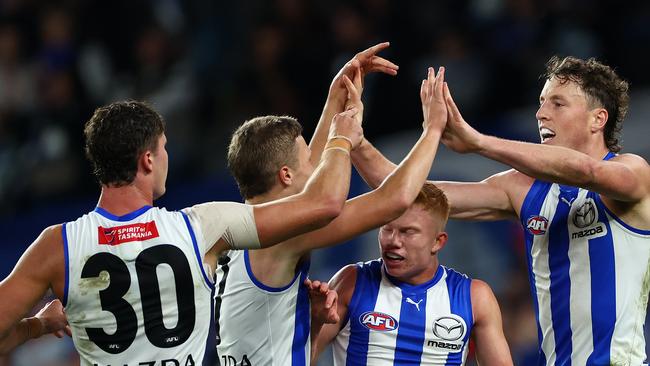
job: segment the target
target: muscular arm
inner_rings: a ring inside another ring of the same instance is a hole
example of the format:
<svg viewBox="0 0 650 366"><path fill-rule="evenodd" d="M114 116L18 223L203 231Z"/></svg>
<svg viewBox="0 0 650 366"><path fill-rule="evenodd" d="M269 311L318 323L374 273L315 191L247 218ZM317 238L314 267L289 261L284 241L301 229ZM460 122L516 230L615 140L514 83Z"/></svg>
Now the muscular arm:
<svg viewBox="0 0 650 366"><path fill-rule="evenodd" d="M514 171L507 171L490 177L480 182L469 182L431 181L438 187L444 191L450 203L451 208L450 217L455 219L486 220L514 219L520 203L532 180L526 178ZM377 187L396 169L396 165L386 158L367 140L363 139L361 145L352 154L352 160L357 170L371 188Z"/></svg>
<svg viewBox="0 0 650 366"><path fill-rule="evenodd" d="M646 161L638 156L630 154L621 155L607 161L593 158L583 153L564 147L513 141L485 135L481 140L477 152L484 156L511 166L525 174L541 180L588 189L618 201L629 202L637 202L648 196L650 188L650 169Z"/></svg>
<svg viewBox="0 0 650 366"><path fill-rule="evenodd" d="M64 272L63 247L61 232L61 225L45 229L23 255L10 275L0 283L0 311L0 353L4 354L31 338L35 338L45 333L54 331L59 329L49 329L47 325L36 318L23 319L51 287L59 297L62 296Z"/></svg>
<svg viewBox="0 0 650 366"><path fill-rule="evenodd" d="M314 365L321 353L336 337L347 321L348 307L355 287L357 270L355 265L347 265L336 273L329 282L330 287L338 292L337 309L339 317L339 321L334 324L316 324L312 326L312 345L311 364Z"/></svg>
<svg viewBox="0 0 650 366"><path fill-rule="evenodd" d="M472 308L474 319L473 334L476 344L477 357L478 363L482 366L507 366L513 364L509 348L503 332L501 313L496 299L490 288L485 282L477 280L472 280L471 287L471 294Z"/></svg>
<svg viewBox="0 0 650 366"><path fill-rule="evenodd" d="M635 203L648 198L650 191L650 168L645 160L638 156L630 154L621 155L606 161L596 158L575 150L564 147L515 141L484 135L472 128L463 118L454 102L448 89L445 89L449 113L449 121L443 137L443 143L455 151L463 153L473 152L508 165L529 176L541 180L584 188L598 193L616 201Z"/></svg>

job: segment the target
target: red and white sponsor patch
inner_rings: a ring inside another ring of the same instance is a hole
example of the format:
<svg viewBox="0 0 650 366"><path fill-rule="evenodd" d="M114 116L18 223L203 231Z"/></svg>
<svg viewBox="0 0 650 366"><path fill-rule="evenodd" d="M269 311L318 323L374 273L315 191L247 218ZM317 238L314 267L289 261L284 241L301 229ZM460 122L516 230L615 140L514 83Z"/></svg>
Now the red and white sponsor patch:
<svg viewBox="0 0 650 366"><path fill-rule="evenodd" d="M139 241L143 241L158 237L159 235L155 221L145 223L141 223L105 228L101 226L98 227L98 244L103 245L109 245L113 246L128 242Z"/></svg>

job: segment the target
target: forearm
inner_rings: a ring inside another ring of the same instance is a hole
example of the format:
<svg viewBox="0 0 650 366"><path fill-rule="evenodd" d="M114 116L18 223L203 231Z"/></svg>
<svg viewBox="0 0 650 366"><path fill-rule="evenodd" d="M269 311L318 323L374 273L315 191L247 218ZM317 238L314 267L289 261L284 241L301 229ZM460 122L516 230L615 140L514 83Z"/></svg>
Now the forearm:
<svg viewBox="0 0 650 366"><path fill-rule="evenodd" d="M309 145L311 152L311 158L310 158L312 165L316 166L320 160L324 149L327 142L330 126L333 119L336 114L342 111L344 106L342 104L332 100L328 97L311 140Z"/></svg>
<svg viewBox="0 0 650 366"><path fill-rule="evenodd" d="M6 355L14 349L27 341L27 340L40 337L43 333L43 326L40 320L34 316L29 318L25 318L21 320L12 328L7 332L5 336L0 339L0 355Z"/></svg>
<svg viewBox="0 0 650 366"><path fill-rule="evenodd" d="M382 183L389 174L395 170L397 166L378 151L369 141L364 138L362 141L360 146L352 152L352 162L359 173L370 188L375 189Z"/></svg>
<svg viewBox="0 0 650 366"><path fill-rule="evenodd" d="M432 164L436 154L440 139L441 133L438 131L425 130L414 146L397 168L393 170L383 182L379 188L389 196L399 200L408 207L415 199L420 191L431 169ZM386 169L393 164L382 156L384 162L379 164Z"/></svg>
<svg viewBox="0 0 650 366"><path fill-rule="evenodd" d="M594 159L583 153L568 148L508 140L490 136L483 136L476 152L486 157L506 164L531 177L542 180L561 184L584 187L590 184L593 180L593 165Z"/></svg>

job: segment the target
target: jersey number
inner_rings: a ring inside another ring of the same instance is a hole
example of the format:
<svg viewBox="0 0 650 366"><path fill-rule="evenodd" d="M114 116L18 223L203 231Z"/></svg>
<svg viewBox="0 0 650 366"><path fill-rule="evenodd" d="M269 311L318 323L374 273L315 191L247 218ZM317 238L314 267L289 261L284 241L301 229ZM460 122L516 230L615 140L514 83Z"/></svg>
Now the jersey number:
<svg viewBox="0 0 650 366"><path fill-rule="evenodd" d="M145 334L152 345L162 348L169 348L177 346L185 342L193 331L195 323L194 289L191 270L185 255L178 247L171 245L160 245L143 250L137 257L135 263L143 310ZM135 340L138 327L137 317L134 309L123 297L129 289L131 282L131 276L125 263L118 256L108 253L99 253L90 257L84 266L81 274L81 278L97 278L103 270L109 273L110 279L109 286L99 292L102 310L111 312L116 318L116 331L112 334L106 333L103 328L85 328L90 339L105 352L116 354L125 351ZM168 264L174 274L178 314L177 326L170 329L164 326L160 290L156 269L159 264Z"/></svg>

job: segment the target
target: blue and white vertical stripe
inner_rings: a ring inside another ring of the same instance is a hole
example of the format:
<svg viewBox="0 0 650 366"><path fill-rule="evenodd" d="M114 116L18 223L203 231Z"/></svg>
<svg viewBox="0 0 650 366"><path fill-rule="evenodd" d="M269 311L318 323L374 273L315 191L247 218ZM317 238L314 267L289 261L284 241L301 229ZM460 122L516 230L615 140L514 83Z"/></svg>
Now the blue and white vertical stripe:
<svg viewBox="0 0 650 366"><path fill-rule="evenodd" d="M646 358L643 325L650 286L650 231L636 229L628 225L607 209L597 193L574 187L535 181L524 202L520 216L524 227L528 256L530 281L537 315L540 343L539 365L641 365Z"/></svg>
<svg viewBox="0 0 650 366"><path fill-rule="evenodd" d="M471 278L440 265L433 279L423 284L415 286L403 283L387 275L382 269L382 260L377 260L358 265L356 286L348 310L348 320L334 342L334 364L338 366L349 365L463 365L467 357L470 331L473 323L470 293Z"/></svg>

